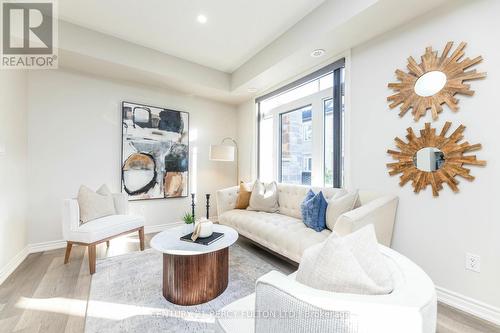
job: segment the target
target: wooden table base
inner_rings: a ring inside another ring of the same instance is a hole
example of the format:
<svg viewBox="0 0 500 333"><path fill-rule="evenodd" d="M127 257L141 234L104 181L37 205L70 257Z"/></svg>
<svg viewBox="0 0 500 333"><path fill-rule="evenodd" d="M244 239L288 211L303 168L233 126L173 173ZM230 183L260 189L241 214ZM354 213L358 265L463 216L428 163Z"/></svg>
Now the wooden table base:
<svg viewBox="0 0 500 333"><path fill-rule="evenodd" d="M182 305L194 305L207 302L219 296L226 288L228 284L228 258L229 248L225 248L218 251L199 255L177 255L163 254L163 296L169 301L175 304Z"/></svg>

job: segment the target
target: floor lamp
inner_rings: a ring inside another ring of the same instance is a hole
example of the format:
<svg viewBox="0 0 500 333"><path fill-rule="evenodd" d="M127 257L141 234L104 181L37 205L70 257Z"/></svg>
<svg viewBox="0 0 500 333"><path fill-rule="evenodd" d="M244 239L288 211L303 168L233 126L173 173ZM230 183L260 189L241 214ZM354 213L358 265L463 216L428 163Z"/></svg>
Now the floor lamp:
<svg viewBox="0 0 500 333"><path fill-rule="evenodd" d="M225 137L227 138L222 139L220 144L215 145L211 145L210 148L209 159L213 161L236 162L237 170L237 186L240 180L239 178L238 149L237 141L230 137ZM228 140L232 145L225 144Z"/></svg>

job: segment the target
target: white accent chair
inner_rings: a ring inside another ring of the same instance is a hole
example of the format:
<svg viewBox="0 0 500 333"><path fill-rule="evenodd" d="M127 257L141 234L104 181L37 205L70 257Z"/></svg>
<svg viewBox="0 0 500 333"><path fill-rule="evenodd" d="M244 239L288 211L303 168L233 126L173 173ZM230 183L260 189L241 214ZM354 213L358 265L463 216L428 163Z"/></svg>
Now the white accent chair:
<svg viewBox="0 0 500 333"><path fill-rule="evenodd" d="M302 220L300 206L309 189L317 192L321 190L328 201L337 193L344 190L328 187L323 188L279 183L278 188L279 213L271 213L234 209L239 187L232 187L217 191L216 196L219 223L234 228L239 234L264 247L292 261L299 263L305 249L323 241L331 234L332 230L326 229L319 232L307 227ZM335 221L330 221L334 226L333 230L342 236L353 232L368 224L373 224L379 243L390 247L398 202L398 197L369 191L360 190L357 208L343 214Z"/></svg>
<svg viewBox="0 0 500 333"><path fill-rule="evenodd" d="M140 242L140 250L144 251L144 218L139 216L127 215L127 212L120 212L120 215L112 215L96 219L88 222L84 224L80 224L80 211L77 199L65 199L63 205L63 219L62 226L63 236L67 243L65 258L63 263L68 264L71 251L73 244L87 246L88 250L90 275L95 273L96 257L96 245L105 241L109 247L109 240L118 236L138 231Z"/></svg>
<svg viewBox="0 0 500 333"><path fill-rule="evenodd" d="M221 310L216 320L216 333L257 333L324 332L353 333L436 333L437 300L434 284L425 272L407 258L391 249L381 245L381 251L386 258L392 273L394 284L393 293L386 295L361 295L329 292L308 287L295 280L295 273L288 276L273 270L262 277L256 282L256 292L228 305Z"/></svg>

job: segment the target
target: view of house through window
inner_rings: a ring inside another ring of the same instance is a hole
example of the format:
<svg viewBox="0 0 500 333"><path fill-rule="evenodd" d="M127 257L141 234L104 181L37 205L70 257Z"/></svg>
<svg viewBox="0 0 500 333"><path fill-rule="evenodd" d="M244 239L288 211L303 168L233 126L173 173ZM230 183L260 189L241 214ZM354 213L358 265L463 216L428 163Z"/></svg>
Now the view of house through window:
<svg viewBox="0 0 500 333"><path fill-rule="evenodd" d="M259 178L263 181L270 181L275 180L283 183L319 186L342 186L342 164L343 154L342 141L343 119L343 92L344 72L343 61L331 65L311 75L297 83L257 100L259 111Z"/></svg>
<svg viewBox="0 0 500 333"><path fill-rule="evenodd" d="M312 149L312 106L308 105L297 110L291 111L280 115L281 139L280 181L284 183L297 184L304 184L311 185Z"/></svg>

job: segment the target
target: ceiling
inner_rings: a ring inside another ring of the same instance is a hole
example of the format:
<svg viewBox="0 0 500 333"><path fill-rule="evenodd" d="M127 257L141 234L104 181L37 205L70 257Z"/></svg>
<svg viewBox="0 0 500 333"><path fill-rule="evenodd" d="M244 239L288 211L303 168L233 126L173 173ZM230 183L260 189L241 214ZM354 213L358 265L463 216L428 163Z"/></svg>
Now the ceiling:
<svg viewBox="0 0 500 333"><path fill-rule="evenodd" d="M231 73L324 2L324 0L219 0L215 1L201 0L151 0L147 1L127 0L65 0L59 2L59 18L65 21L174 56L224 72ZM199 24L196 18L201 13L208 19L206 24Z"/></svg>
<svg viewBox="0 0 500 333"><path fill-rule="evenodd" d="M151 0L140 2L136 0L65 0L59 2L59 32L58 39L59 67L109 78L156 87L173 89L194 97L201 97L230 104L237 105L284 85L348 54L349 50L386 32L398 28L424 14L443 6L447 12L466 4L469 0L254 0ZM318 48L326 50L324 57L311 58L311 51ZM208 21L204 26L195 20L199 14L207 15Z"/></svg>

